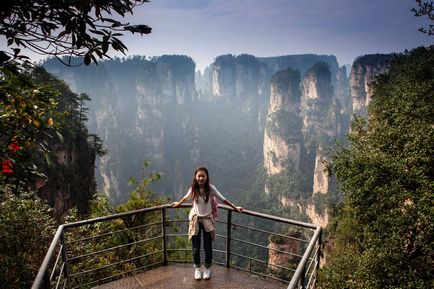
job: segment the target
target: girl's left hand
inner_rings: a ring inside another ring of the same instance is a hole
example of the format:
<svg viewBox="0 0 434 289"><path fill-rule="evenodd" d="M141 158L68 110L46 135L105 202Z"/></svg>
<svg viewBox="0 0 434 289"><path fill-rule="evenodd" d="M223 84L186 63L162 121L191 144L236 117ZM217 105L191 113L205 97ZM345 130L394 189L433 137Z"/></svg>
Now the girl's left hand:
<svg viewBox="0 0 434 289"><path fill-rule="evenodd" d="M235 207L238 212L241 212L245 209L239 206L237 206Z"/></svg>

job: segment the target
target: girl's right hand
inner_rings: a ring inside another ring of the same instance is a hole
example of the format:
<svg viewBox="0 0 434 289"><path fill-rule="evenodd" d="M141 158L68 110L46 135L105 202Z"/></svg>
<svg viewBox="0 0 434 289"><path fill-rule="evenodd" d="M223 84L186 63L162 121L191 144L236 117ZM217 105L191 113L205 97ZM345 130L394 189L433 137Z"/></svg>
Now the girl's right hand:
<svg viewBox="0 0 434 289"><path fill-rule="evenodd" d="M175 208L180 206L181 204L181 202L173 202L172 204L172 208Z"/></svg>

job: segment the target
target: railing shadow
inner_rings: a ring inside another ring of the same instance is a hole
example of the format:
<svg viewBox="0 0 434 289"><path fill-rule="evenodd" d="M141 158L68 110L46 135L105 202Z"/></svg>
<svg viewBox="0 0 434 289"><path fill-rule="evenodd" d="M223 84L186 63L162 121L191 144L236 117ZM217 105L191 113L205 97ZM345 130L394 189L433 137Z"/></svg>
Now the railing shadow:
<svg viewBox="0 0 434 289"><path fill-rule="evenodd" d="M188 225L188 209L191 205L187 204L175 209L169 204L61 225L57 230L33 284L31 289L48 288L89 288L171 263L186 262L191 263L191 246L188 241L187 231ZM219 205L219 216L216 221L217 235L213 248L214 263L230 268L246 271L256 275L288 283L288 288L314 288L321 252L321 227L306 223L247 210L239 213L224 205Z"/></svg>

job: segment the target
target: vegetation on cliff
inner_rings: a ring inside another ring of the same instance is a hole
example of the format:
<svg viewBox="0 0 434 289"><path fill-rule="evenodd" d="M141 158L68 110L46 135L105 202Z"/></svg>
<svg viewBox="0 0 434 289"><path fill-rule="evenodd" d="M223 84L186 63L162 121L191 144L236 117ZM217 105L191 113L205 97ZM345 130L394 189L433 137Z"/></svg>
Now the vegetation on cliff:
<svg viewBox="0 0 434 289"><path fill-rule="evenodd" d="M434 284L434 246L433 206L434 146L432 139L434 132L434 112L433 108L434 90L434 47L416 49L399 56L392 61L389 72L377 78L373 85L373 98L368 110L368 120L358 118L352 124L352 130L348 137L349 145L336 151L330 168L335 174L340 183L340 188L345 196L344 204L337 213L331 227L335 240L335 247L327 266L322 271L320 277L321 288L432 288Z"/></svg>
<svg viewBox="0 0 434 289"><path fill-rule="evenodd" d="M281 138L288 144L301 143L302 141L302 129L303 123L298 111L294 107L288 110L280 109L274 112L270 115L266 125L267 133L271 136L277 136Z"/></svg>
<svg viewBox="0 0 434 289"><path fill-rule="evenodd" d="M369 66L375 67L379 66L382 67L387 65L396 55L397 54L380 54L376 53L378 54L373 54L363 55L356 58L353 63L353 67L364 66L362 67Z"/></svg>
<svg viewBox="0 0 434 289"><path fill-rule="evenodd" d="M59 127L59 138L49 138L45 140L46 146L50 151L46 154L45 162L39 162L38 166L46 177L44 178L36 178L33 183L39 182L41 187L35 186L37 193L53 207L56 218L59 219L65 214L67 210L73 207L77 207L81 217L89 212L89 200L96 192L96 185L94 177L94 173L95 159L97 155L103 155L105 152L100 139L97 135L89 134L86 124L87 118L87 109L84 102L91 100L86 94L77 94L71 91L70 89L64 82L57 79L40 67L36 67L33 71L32 75L37 82L50 87L58 92L59 96L57 100L58 104L56 110L58 114L62 114L62 123ZM59 201L59 199L63 199L62 206L56 205Z"/></svg>
<svg viewBox="0 0 434 289"><path fill-rule="evenodd" d="M95 193L94 168L95 155L104 153L100 139L95 135L89 135L86 126L86 109L83 102L89 99L87 95L78 95L72 92L66 84L52 76L39 66L21 74L5 73L0 85L2 95L0 111L2 115L0 126L2 133L0 140L3 164L10 162L9 171L4 169L0 175L0 193L12 192L18 195L23 192L35 191L46 200L55 208L55 216L60 217L71 207L78 206L81 215L85 214L88 209L88 199Z"/></svg>
<svg viewBox="0 0 434 289"><path fill-rule="evenodd" d="M294 70L290 68L278 71L272 76L271 80L271 84L274 85L278 92L286 96L288 102L295 102L300 101L301 93L299 88L300 80L300 73L298 70Z"/></svg>

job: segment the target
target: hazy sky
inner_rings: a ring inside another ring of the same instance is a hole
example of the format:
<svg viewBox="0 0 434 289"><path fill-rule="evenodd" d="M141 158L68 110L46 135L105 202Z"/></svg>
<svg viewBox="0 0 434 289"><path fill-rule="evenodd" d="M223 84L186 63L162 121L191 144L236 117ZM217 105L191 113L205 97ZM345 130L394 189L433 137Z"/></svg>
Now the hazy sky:
<svg viewBox="0 0 434 289"><path fill-rule="evenodd" d="M214 0L152 0L134 10L134 16L127 19L131 24L145 24L153 27L153 33L143 37L133 36L125 39L130 54L157 56L165 54L184 54L192 57L200 70L209 65L216 56L229 53L237 55L243 53L259 56L272 56L309 53L335 55L340 65L351 64L355 57L365 54L397 52L423 45L433 44L433 38L416 30L428 21L424 19L415 17L411 11L416 5L414 0L232 0L228 1Z"/></svg>
<svg viewBox="0 0 434 289"><path fill-rule="evenodd" d="M414 16L410 9L417 6L415 0L225 0L152 0L134 9L134 16L128 16L122 21L134 24L145 24L152 27L153 32L142 37L128 33L122 39L129 49L128 55L160 56L166 54L182 54L192 57L200 70L212 63L215 57L228 53L236 55L246 53L261 57L310 53L336 56L340 65L351 64L356 57L365 54L399 52L419 46L434 44L434 39L416 30L420 27L427 26L428 19ZM1 38L0 48L5 49L6 39ZM39 60L34 55L28 54L33 60Z"/></svg>

